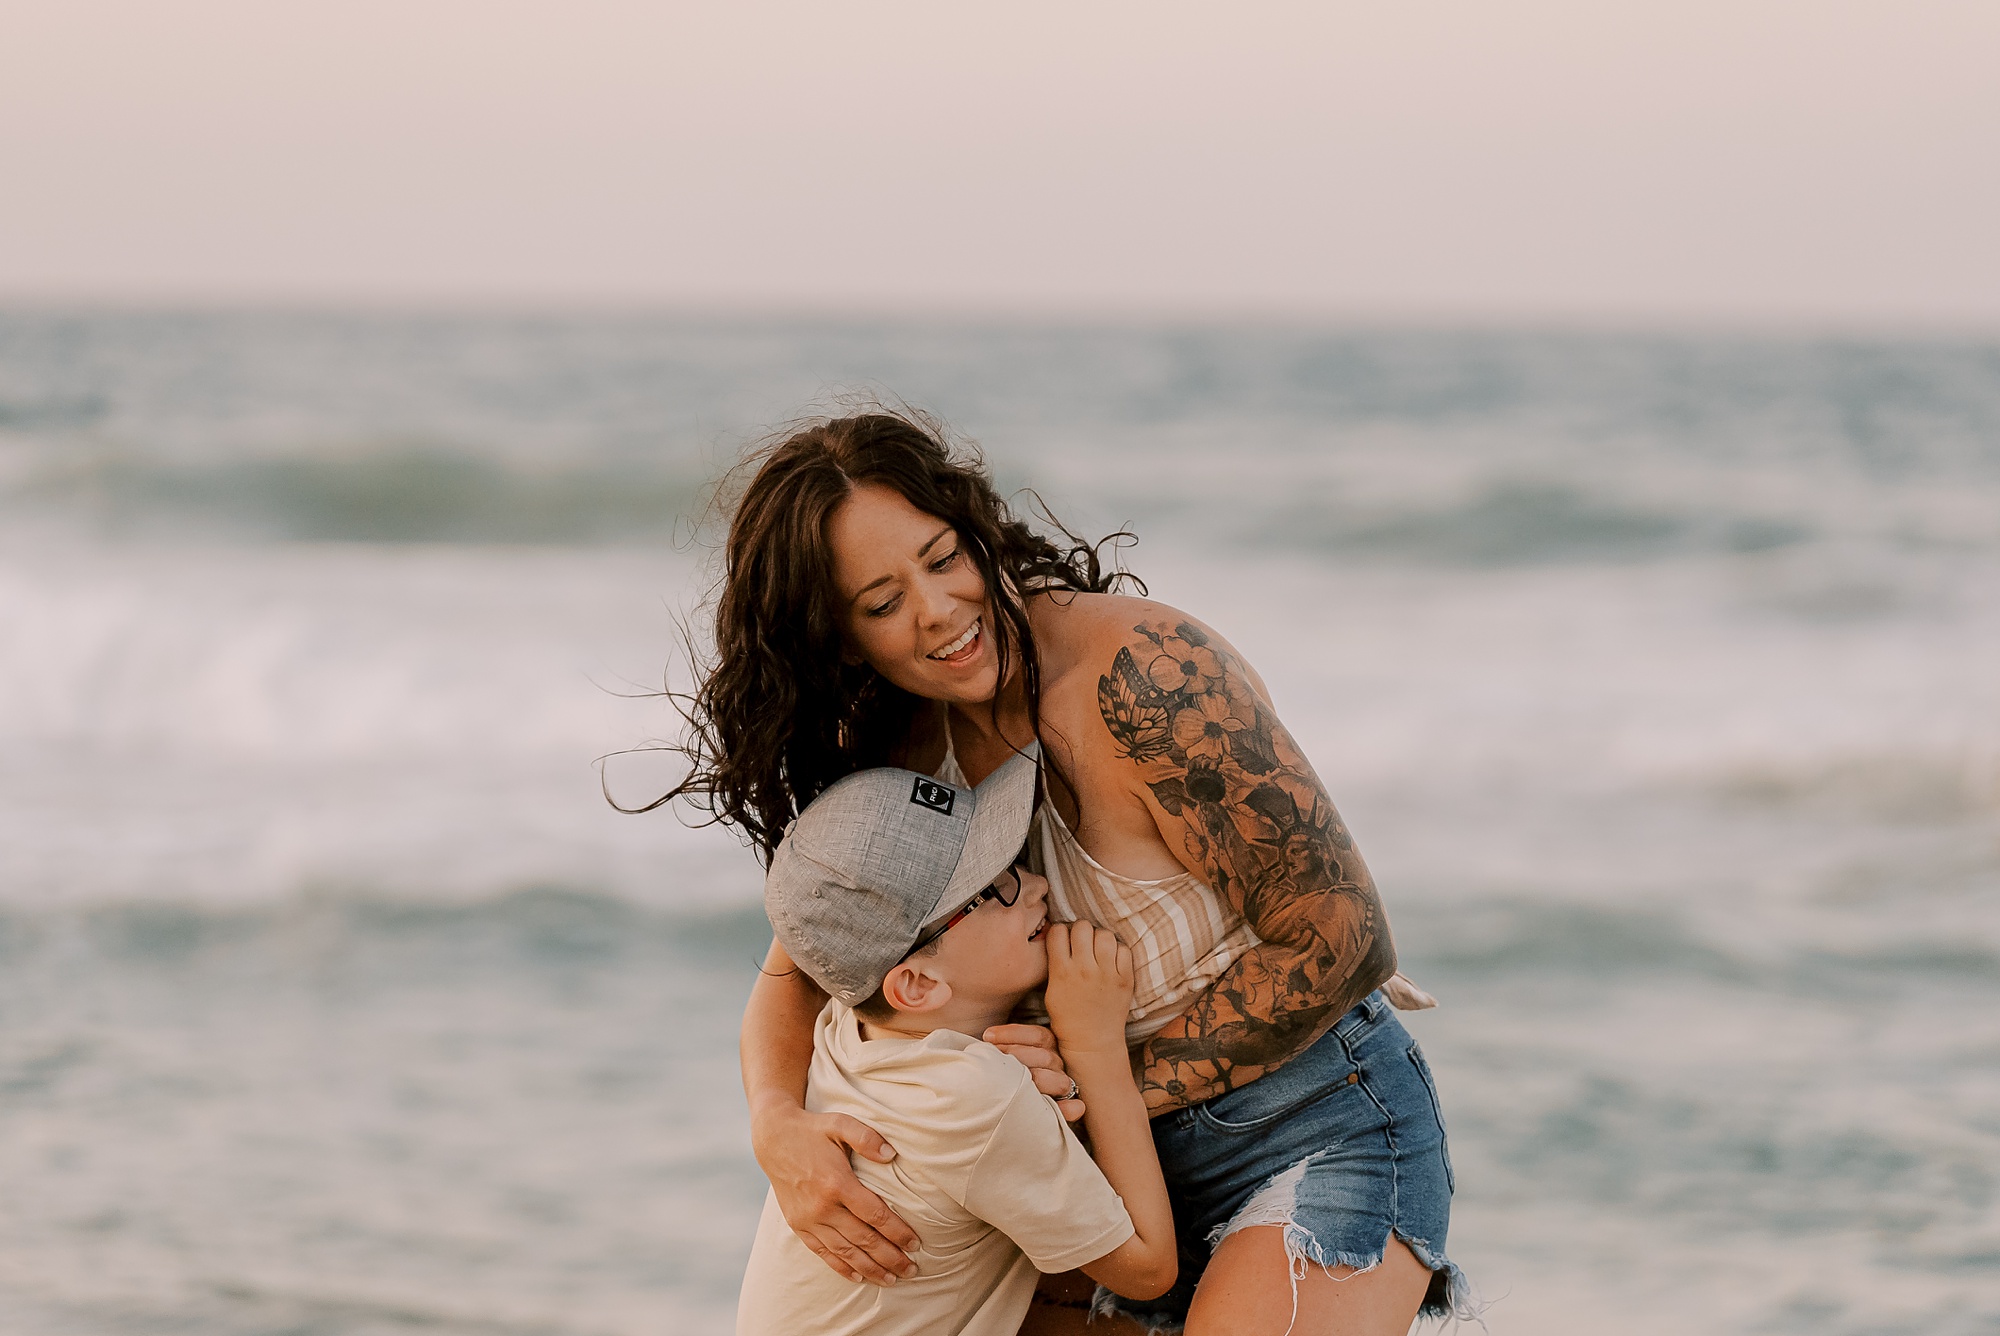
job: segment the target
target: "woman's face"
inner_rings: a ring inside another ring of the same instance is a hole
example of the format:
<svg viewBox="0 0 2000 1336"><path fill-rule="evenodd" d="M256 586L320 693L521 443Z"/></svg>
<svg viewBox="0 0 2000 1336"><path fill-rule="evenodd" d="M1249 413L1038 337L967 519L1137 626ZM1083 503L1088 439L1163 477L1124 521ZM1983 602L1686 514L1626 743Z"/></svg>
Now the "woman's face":
<svg viewBox="0 0 2000 1336"><path fill-rule="evenodd" d="M951 524L916 508L892 487L861 483L829 517L827 533L833 559L838 608L849 651L895 685L921 697L947 702L977 703L992 700L1000 682L1000 665L990 632L989 599L982 579Z"/></svg>

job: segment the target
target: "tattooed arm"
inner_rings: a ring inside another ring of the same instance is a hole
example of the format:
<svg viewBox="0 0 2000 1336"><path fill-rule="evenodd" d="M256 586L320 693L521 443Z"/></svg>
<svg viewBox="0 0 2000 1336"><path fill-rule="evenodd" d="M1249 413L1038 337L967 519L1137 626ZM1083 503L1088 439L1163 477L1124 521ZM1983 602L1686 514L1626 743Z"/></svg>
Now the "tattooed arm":
<svg viewBox="0 0 2000 1336"><path fill-rule="evenodd" d="M1148 1107L1154 1114L1211 1098L1255 1079L1309 1046L1352 1006L1395 973L1395 952L1375 887L1319 780L1273 712L1248 667L1199 625L1185 622L1143 622L1098 682L1098 704L1116 756L1134 765L1143 799L1169 848L1248 921L1263 943L1236 960L1186 1012L1145 1043L1135 1060Z"/></svg>

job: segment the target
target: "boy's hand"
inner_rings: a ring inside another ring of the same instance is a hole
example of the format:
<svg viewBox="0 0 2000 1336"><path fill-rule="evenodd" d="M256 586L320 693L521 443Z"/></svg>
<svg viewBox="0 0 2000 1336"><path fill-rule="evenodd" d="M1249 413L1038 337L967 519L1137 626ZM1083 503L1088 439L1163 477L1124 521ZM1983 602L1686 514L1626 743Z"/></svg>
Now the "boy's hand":
<svg viewBox="0 0 2000 1336"><path fill-rule="evenodd" d="M1116 1054L1122 1063L1126 1052L1124 1029L1134 984L1132 951L1107 930L1081 920L1072 924L1051 923L1043 934L1050 967L1045 1000L1051 1023L1064 1052L1075 1054L1090 1052Z"/></svg>

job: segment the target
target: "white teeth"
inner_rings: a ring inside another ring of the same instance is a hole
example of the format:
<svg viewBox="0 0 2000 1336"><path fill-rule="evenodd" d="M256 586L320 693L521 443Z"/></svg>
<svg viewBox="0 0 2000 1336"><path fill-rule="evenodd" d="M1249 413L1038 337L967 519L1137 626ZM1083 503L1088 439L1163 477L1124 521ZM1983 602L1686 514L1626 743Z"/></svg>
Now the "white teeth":
<svg viewBox="0 0 2000 1336"><path fill-rule="evenodd" d="M981 620L976 619L959 638L950 644L928 655L933 659L943 659L965 648L978 635L981 625Z"/></svg>

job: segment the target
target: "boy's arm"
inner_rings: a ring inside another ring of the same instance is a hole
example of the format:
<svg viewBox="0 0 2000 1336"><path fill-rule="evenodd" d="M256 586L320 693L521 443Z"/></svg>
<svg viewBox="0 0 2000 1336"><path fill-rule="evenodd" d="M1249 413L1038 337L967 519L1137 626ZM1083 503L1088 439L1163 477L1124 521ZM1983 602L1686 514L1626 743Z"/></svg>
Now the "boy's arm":
<svg viewBox="0 0 2000 1336"><path fill-rule="evenodd" d="M1136 1233L1108 1254L1080 1266L1092 1279L1127 1298L1150 1299L1167 1292L1177 1277L1178 1260L1171 1208L1153 1143L1147 1110L1135 1084L1123 1033L1133 985L1132 953L1107 930L1080 922L1050 925L1046 934L1050 966L1047 1006L1070 1073L1078 1085L1085 1107L1084 1121L1098 1168L1122 1199Z"/></svg>

